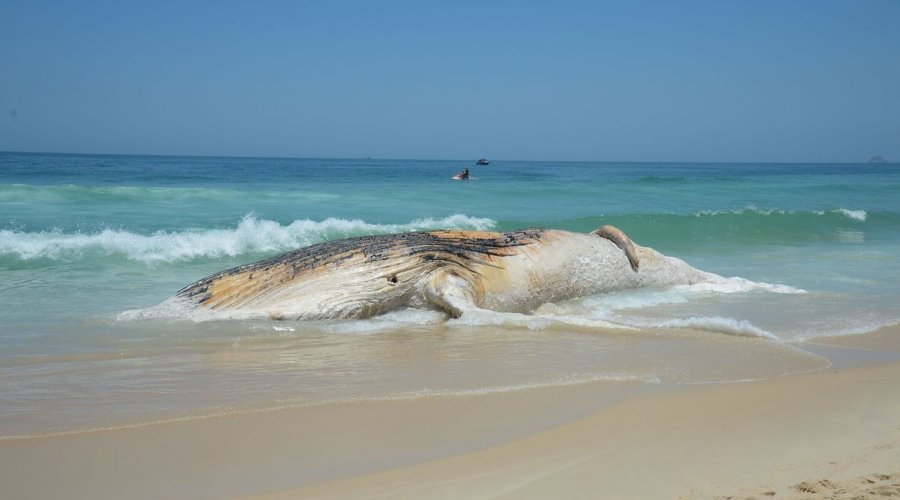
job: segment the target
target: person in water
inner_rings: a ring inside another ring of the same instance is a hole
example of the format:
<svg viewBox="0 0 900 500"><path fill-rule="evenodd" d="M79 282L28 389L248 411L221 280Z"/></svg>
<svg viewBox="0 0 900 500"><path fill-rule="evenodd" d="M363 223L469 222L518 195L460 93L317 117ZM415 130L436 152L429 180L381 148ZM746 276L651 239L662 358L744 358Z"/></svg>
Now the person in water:
<svg viewBox="0 0 900 500"><path fill-rule="evenodd" d="M461 179L468 179L469 177L469 169L466 167L463 171L457 174L458 178Z"/></svg>

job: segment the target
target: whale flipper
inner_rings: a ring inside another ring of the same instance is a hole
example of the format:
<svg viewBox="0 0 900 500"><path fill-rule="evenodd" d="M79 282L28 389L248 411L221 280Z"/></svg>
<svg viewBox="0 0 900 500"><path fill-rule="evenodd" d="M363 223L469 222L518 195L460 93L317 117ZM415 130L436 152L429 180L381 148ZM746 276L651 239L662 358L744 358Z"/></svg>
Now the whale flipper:
<svg viewBox="0 0 900 500"><path fill-rule="evenodd" d="M452 270L441 269L432 273L429 277L424 288L424 295L427 302L436 308L444 311L453 318L459 318L464 311L476 308L475 301L475 290L472 284Z"/></svg>
<svg viewBox="0 0 900 500"><path fill-rule="evenodd" d="M622 230L610 225L604 225L592 233L601 237L608 239L617 245L625 254L633 271L637 273L639 269L639 260L632 241Z"/></svg>

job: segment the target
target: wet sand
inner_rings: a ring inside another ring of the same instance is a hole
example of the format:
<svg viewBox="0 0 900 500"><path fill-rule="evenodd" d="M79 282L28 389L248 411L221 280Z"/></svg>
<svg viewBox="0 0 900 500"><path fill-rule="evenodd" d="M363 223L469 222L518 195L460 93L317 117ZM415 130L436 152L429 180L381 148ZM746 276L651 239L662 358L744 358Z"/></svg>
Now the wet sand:
<svg viewBox="0 0 900 500"><path fill-rule="evenodd" d="M677 386L595 383L476 396L351 403L287 409L130 428L0 442L0 478L5 498L209 498L254 496L266 498L744 498L867 498L890 494L897 488L900 462L900 362L889 362L828 369L755 382ZM870 335L828 341L845 349L879 347L879 335L893 342L900 331L896 326Z"/></svg>
<svg viewBox="0 0 900 500"><path fill-rule="evenodd" d="M462 397L444 396L403 400L347 402L242 413L232 415L112 429L0 441L0 482L4 498L222 498L270 492L436 460L523 437L596 412L600 407L625 399L641 386L639 382L598 382Z"/></svg>
<svg viewBox="0 0 900 500"><path fill-rule="evenodd" d="M873 486L861 476L889 475L879 486L893 487L900 464L900 363L840 371L828 371L760 382L697 387L639 395L590 416L520 440L462 456L406 468L285 492L265 498L648 498L765 498L774 492L777 498L826 498L840 490L852 491L845 486L825 487L823 483Z"/></svg>

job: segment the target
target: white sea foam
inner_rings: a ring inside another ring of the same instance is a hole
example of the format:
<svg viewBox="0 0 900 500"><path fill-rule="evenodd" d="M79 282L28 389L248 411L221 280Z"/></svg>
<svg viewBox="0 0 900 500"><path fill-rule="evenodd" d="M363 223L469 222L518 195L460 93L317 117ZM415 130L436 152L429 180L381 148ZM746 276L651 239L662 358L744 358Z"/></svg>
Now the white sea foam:
<svg viewBox="0 0 900 500"><path fill-rule="evenodd" d="M806 212L801 210L767 209L760 208L750 205L742 209L715 211L717 210L708 211L706 210L693 213L693 217L702 217L724 215L742 215L750 213L766 216L775 215L801 215L805 213L821 216L823 216L829 213L838 214L859 222L866 222L868 214L865 210L856 210L843 208L839 208L827 211L825 210L814 210Z"/></svg>
<svg viewBox="0 0 900 500"><path fill-rule="evenodd" d="M595 319L618 321L616 311L651 308L658 306L677 304L686 304L701 297L719 294L728 294L759 291L782 294L807 294L805 290L785 285L751 281L738 277L725 278L711 274L711 281L689 285L678 285L664 289L639 289L600 294L557 304L544 304L536 312L556 316L568 316L589 317Z"/></svg>
<svg viewBox="0 0 900 500"><path fill-rule="evenodd" d="M233 257L241 254L285 251L328 240L361 235L450 228L484 230L495 227L495 220L456 214L448 217L417 219L404 224L374 224L356 219L352 220L329 218L321 221L297 220L288 225L247 215L232 229L200 229L175 232L157 231L149 236L121 230L107 229L97 233L25 232L0 230L0 255L11 254L25 260L42 258L55 259L76 259L86 253L123 256L131 260L147 262L169 262L199 258Z"/></svg>
<svg viewBox="0 0 900 500"><path fill-rule="evenodd" d="M563 326L571 326L588 329L613 330L632 330L632 327L618 323L611 322L606 320L574 315L539 314L525 314L506 312L500 312L481 309L466 310L460 318L451 321L451 325L467 326L471 327L494 326L522 328L534 331L545 330Z"/></svg>
<svg viewBox="0 0 900 500"><path fill-rule="evenodd" d="M875 332L883 328L892 327L900 325L900 317L889 317L883 319L855 322L853 318L843 318L823 324L813 326L807 330L796 335L792 340L799 341L807 341L821 338L863 335Z"/></svg>
<svg viewBox="0 0 900 500"><path fill-rule="evenodd" d="M200 321L218 319L206 309L195 309L190 307L182 300L173 297L158 304L150 307L123 311L116 315L116 320L125 322L129 321L152 320L168 319Z"/></svg>
<svg viewBox="0 0 900 500"><path fill-rule="evenodd" d="M539 331L567 326L595 330L634 330L631 326L594 317L548 313L527 314L475 309L466 310L460 318L450 320L449 326L478 327L492 326ZM363 320L312 321L305 322L303 328L333 333L356 334L372 334L404 328L430 326L445 322L448 318L444 312L431 309L403 308ZM189 307L180 299L174 298L148 308L123 311L116 316L117 321L169 320L199 322L230 320L242 320L247 321L268 320L264 311L214 311ZM277 331L295 332L296 328L289 326L271 328Z"/></svg>
<svg viewBox="0 0 900 500"><path fill-rule="evenodd" d="M334 322L324 322L319 325L324 331L340 333L370 334L394 330L398 328L433 325L443 322L446 318L445 313L435 310L425 309L403 308L364 320L349 320Z"/></svg>
<svg viewBox="0 0 900 500"><path fill-rule="evenodd" d="M841 208L834 211L842 214L851 219L861 222L865 222L867 218L867 212L864 210L852 210Z"/></svg>
<svg viewBox="0 0 900 500"><path fill-rule="evenodd" d="M781 340L778 336L754 325L746 320L738 320L726 317L717 317L695 316L686 318L654 320L637 320L631 323L633 326L647 328L690 328L738 336L765 338L773 340Z"/></svg>
<svg viewBox="0 0 900 500"><path fill-rule="evenodd" d="M549 303L541 306L534 312L542 316L570 318L575 317L606 321L613 317L616 311L626 309L639 309L671 304L681 304L689 302L688 294L670 288L662 290L649 290L645 289L631 290L600 294L558 303Z"/></svg>
<svg viewBox="0 0 900 500"><path fill-rule="evenodd" d="M785 294L804 294L808 293L806 290L781 284L774 284L763 282L756 282L739 277L728 277L728 278L711 275L711 281L689 285L676 285L672 290L698 293L698 292L721 293L739 293L760 290L774 293Z"/></svg>
<svg viewBox="0 0 900 500"><path fill-rule="evenodd" d="M599 295L567 302L562 304L547 304L537 310L542 313L541 318L553 318L557 323L623 329L674 328L690 328L738 336L745 336L781 340L778 336L754 325L749 321L717 316L693 316L685 318L674 318L670 317L656 318L636 317L631 314L623 314L618 311L626 310L647 309L659 306L690 303L692 295L715 293L731 293L756 289L770 290L769 287L746 286L742 287L725 285L708 287L684 286L674 287L664 290L638 290ZM783 293L778 286L773 286L775 293Z"/></svg>

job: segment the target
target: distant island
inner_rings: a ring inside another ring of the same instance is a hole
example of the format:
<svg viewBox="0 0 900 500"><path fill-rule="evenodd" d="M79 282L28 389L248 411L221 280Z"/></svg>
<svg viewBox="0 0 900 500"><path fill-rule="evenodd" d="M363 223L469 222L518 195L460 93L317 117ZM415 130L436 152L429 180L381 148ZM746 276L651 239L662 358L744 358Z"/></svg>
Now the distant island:
<svg viewBox="0 0 900 500"><path fill-rule="evenodd" d="M882 157L880 156L872 156L868 161L868 163L888 163L888 161Z"/></svg>

